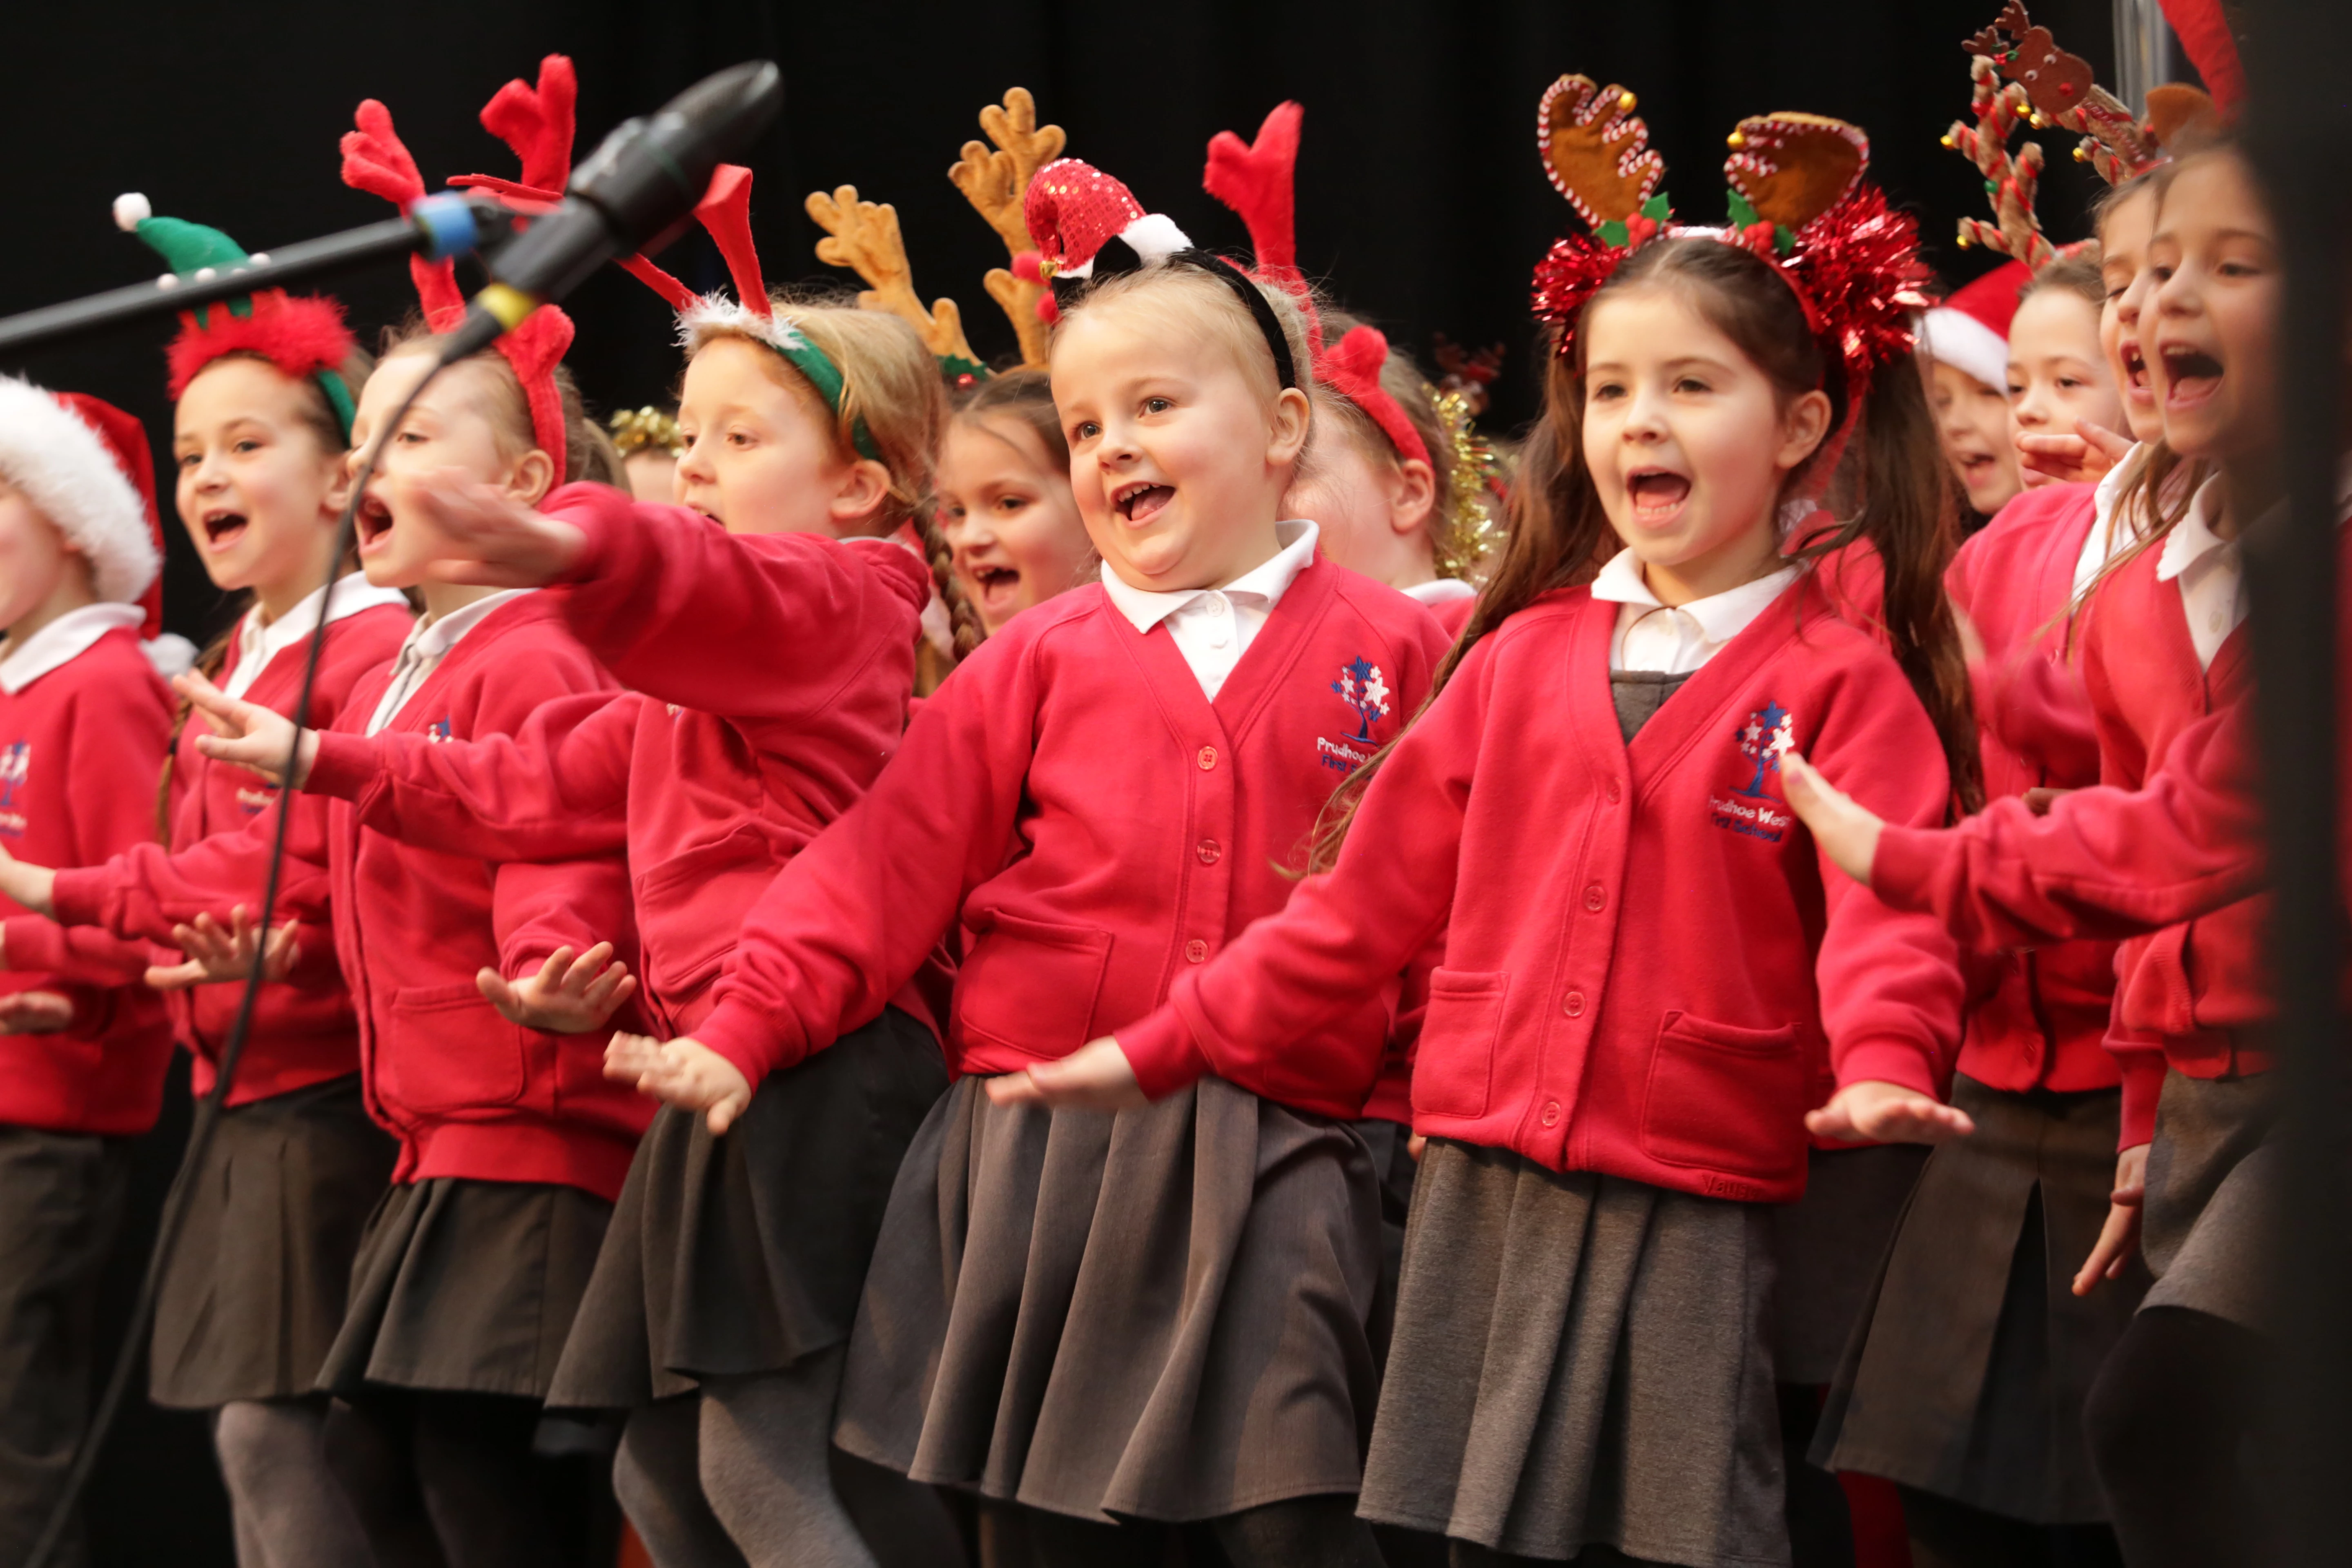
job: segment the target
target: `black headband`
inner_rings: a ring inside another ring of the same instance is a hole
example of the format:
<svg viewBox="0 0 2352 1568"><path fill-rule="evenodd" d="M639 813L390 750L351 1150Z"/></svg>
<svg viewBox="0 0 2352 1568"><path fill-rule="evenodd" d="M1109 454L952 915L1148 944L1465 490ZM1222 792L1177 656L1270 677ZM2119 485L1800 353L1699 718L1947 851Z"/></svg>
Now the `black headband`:
<svg viewBox="0 0 2352 1568"><path fill-rule="evenodd" d="M1279 385L1286 390L1300 388L1289 340L1272 307L1258 286L1238 266L1203 248L1189 247L1167 255L1165 264L1193 267L1222 280L1236 292L1260 330L1271 352ZM1098 250L1090 278L1055 277L1053 286L1057 305L1066 307L1076 304L1094 283L1114 274L1138 269L1139 258L1124 266L1108 267L1114 246L1129 258L1135 255L1122 241L1112 240Z"/></svg>

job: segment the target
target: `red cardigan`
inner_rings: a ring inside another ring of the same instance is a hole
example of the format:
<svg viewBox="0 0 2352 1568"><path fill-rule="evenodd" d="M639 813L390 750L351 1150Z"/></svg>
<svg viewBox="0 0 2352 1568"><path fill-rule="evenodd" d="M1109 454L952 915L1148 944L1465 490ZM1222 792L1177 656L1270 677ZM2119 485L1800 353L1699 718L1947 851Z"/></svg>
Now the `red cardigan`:
<svg viewBox="0 0 2352 1568"><path fill-rule="evenodd" d="M310 943L304 962L286 982L265 985L228 1103L238 1106L358 1071L357 1026L348 990L327 942ZM173 758L170 847L177 852L216 834L239 834L278 800L278 792L246 770L203 756L194 742L213 729L201 713L192 713L181 729ZM335 722L356 682L395 655L414 619L400 606L386 605L338 620L329 629L312 698L311 722L321 729ZM234 984L205 984L167 997L180 1037L194 1055L192 1089L198 1097L211 1092L218 1054L233 1026L244 988ZM91 927L68 928L29 915L6 921L6 942L11 960L37 967L62 967L47 958L91 940L108 942L139 967L118 983L140 978L153 949L151 943L122 942ZM247 689L247 700L290 716L310 647L307 637L280 650ZM309 931L329 931L324 879L313 878L278 902L278 920L299 919ZM291 809L317 819L303 832L323 834L327 800L299 795ZM232 639L220 678L226 679L237 668L239 649Z"/></svg>
<svg viewBox="0 0 2352 1568"><path fill-rule="evenodd" d="M712 991L751 905L780 868L863 794L899 743L914 676L914 641L931 579L918 557L888 541L840 542L810 534L734 536L683 508L636 505L604 486L578 485L558 493L545 510L586 530L589 542L566 607L573 630L632 690L549 702L515 732L435 745L414 733L324 735L308 788L354 801L367 826L429 847L490 859L551 859L626 849L648 1010L666 1036L690 1034L709 1011Z"/></svg>
<svg viewBox="0 0 2352 1568"><path fill-rule="evenodd" d="M1140 635L1094 584L1028 610L987 641L931 697L873 791L777 878L751 913L733 970L697 1037L754 1079L825 1046L905 983L941 935L961 921L961 952L949 1037L950 1065L962 1073L1002 1073L1062 1056L1157 1006L1173 981L1287 899L1318 813L1334 788L1416 710L1446 639L1427 610L1400 594L1318 558L1297 575L1212 704L1162 624ZM1381 1052L1407 952L1289 1043L1307 1059ZM1306 1110L1354 1117L1372 1081L1370 1071L1336 1083L1303 1076L1260 1090Z"/></svg>
<svg viewBox="0 0 2352 1568"><path fill-rule="evenodd" d="M501 1018L480 995L474 975L485 966L514 978L534 971L554 948L614 939L633 952L625 868L617 856L547 865L501 865L415 849L362 827L348 804L334 802L323 819L299 815L289 824L288 856L327 868L336 952L357 1009L361 1067L370 1111L403 1142L396 1182L444 1177L562 1184L615 1198L652 1103L602 1075L605 1034L561 1035L521 1028ZM541 592L499 606L453 647L391 722L400 732L461 739L517 729L541 702L583 691L610 691L610 679L562 626L560 592ZM215 836L173 857L152 847L92 870L59 874L55 893L59 920L153 939L179 918L257 897L276 817L265 813L244 834ZM339 731L363 731L390 679L385 665L354 685L338 719Z"/></svg>
<svg viewBox="0 0 2352 1568"><path fill-rule="evenodd" d="M153 836L157 777L169 744L172 700L131 628L116 628L13 695L0 689L0 844L17 858L46 866L76 867L98 863ZM0 898L0 912L8 915L10 971L0 974L0 992L43 990L65 994L74 1004L74 1022L59 1034L0 1037L0 1123L118 1137L145 1132L156 1121L173 1037L163 999L136 978L92 981L90 965L106 963L105 942L48 955L68 960L50 971L39 966L42 955L16 945L16 927L37 924L18 905Z"/></svg>
<svg viewBox="0 0 2352 1568"><path fill-rule="evenodd" d="M1277 1098L1301 1083L1340 1103L1368 1082L1377 1058L1361 1035L1334 1037L1320 1026L1450 921L1413 1069L1416 1131L1512 1150L1550 1169L1602 1171L1685 1191L1748 1201L1792 1201L1804 1188L1814 1064L1824 1048L1841 1083L1879 1079L1934 1093L1959 1032L1962 986L1950 941L1930 920L1893 912L1828 865L1784 804L1774 773L1779 747L1792 743L1894 821L1940 821L1949 791L1938 739L1898 668L1871 637L1832 616L1801 580L1693 676L1626 746L1620 738L1609 682L1609 647L1619 608L1580 588L1548 594L1476 645L1369 788L1339 861L1212 964L1179 977L1170 1005L1118 1035L1146 1091L1157 1095L1207 1071Z"/></svg>
<svg viewBox="0 0 2352 1568"><path fill-rule="evenodd" d="M2096 517L2094 489L2089 485L2051 485L2024 491L1962 546L1946 575L1947 590L1983 638L1988 658L1972 670L1987 800L2021 796L2034 786L2075 790L2099 782L2091 710L2066 647L2075 567ZM2000 953L1980 964L1958 1068L1989 1087L2015 1092L2039 1088L2070 1091L2110 1088L2121 1081L2117 1059L2105 1049L2115 983L2115 946L2107 942L2079 941ZM2042 701L2012 701L2008 693L2027 681L2039 684L2049 696Z"/></svg>

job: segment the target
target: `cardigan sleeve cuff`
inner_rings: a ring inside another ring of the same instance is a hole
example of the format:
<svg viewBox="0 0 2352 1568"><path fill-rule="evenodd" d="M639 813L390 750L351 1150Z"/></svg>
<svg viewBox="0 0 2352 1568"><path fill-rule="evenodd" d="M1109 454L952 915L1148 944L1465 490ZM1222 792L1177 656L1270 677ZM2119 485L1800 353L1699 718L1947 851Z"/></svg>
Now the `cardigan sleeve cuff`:
<svg viewBox="0 0 2352 1568"><path fill-rule="evenodd" d="M0 924L0 944L4 944L7 970L15 972L58 972L68 968L70 960L62 926L51 920L33 914L9 918Z"/></svg>
<svg viewBox="0 0 2352 1568"><path fill-rule="evenodd" d="M1116 1039L1146 1096L1156 1101L1208 1074L1211 1065L1199 1047L1188 1025L1174 1006L1165 1005L1146 1018L1116 1031Z"/></svg>
<svg viewBox="0 0 2352 1568"><path fill-rule="evenodd" d="M2122 1088L2120 1125L2117 1148L2119 1152L2152 1142L2161 1091L2168 1069L2161 1054L2135 1047L2121 1051Z"/></svg>
<svg viewBox="0 0 2352 1568"><path fill-rule="evenodd" d="M1914 1041L1891 1037L1861 1041L1848 1047L1838 1058L1836 1077L1840 1089L1862 1081L1889 1082L1942 1101L1945 1097L1931 1052Z"/></svg>
<svg viewBox="0 0 2352 1568"><path fill-rule="evenodd" d="M310 771L302 787L309 793L354 801L382 771L382 743L377 738L333 731L318 731L318 746Z"/></svg>
<svg viewBox="0 0 2352 1568"><path fill-rule="evenodd" d="M793 1048L791 1042L779 1038L772 1022L754 1008L729 996L720 1000L698 1026L692 1030L690 1037L730 1061L754 1089L769 1073L793 1065L807 1053Z"/></svg>
<svg viewBox="0 0 2352 1568"><path fill-rule="evenodd" d="M55 875L51 897L54 920L61 926L82 926L101 924L101 908L107 892L107 876L102 867L60 869Z"/></svg>
<svg viewBox="0 0 2352 1568"><path fill-rule="evenodd" d="M1890 909L1918 913L1932 912L1931 887L1946 848L1948 830L1913 827L1889 823L1883 827L1873 857L1870 884L1872 892Z"/></svg>

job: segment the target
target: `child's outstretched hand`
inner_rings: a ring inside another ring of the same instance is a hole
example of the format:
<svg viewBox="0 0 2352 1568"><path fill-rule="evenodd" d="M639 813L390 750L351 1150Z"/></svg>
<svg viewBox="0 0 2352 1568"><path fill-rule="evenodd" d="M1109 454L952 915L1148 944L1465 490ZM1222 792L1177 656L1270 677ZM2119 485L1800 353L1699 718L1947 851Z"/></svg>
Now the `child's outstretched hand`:
<svg viewBox="0 0 2352 1568"><path fill-rule="evenodd" d="M1974 1132L1974 1122L1965 1112L1911 1089L1885 1081L1863 1080L1842 1087L1822 1108L1809 1113L1804 1121L1809 1133L1840 1142L1936 1143Z"/></svg>
<svg viewBox="0 0 2352 1568"><path fill-rule="evenodd" d="M0 995L0 1035L36 1035L60 1032L69 1027L74 1020L74 1006L69 998L57 993L37 990L28 990Z"/></svg>
<svg viewBox="0 0 2352 1568"><path fill-rule="evenodd" d="M179 964L150 966L145 974L146 984L158 991L174 991L211 983L243 983L250 976L257 952L262 947L262 933L246 905L232 908L229 926L224 927L208 913L199 914L194 921L173 927L173 940L183 950L185 961ZM268 934L263 973L266 980L284 980L299 958L299 921L290 919Z"/></svg>
<svg viewBox="0 0 2352 1568"><path fill-rule="evenodd" d="M749 1107L752 1088L733 1063L689 1036L661 1043L645 1036L615 1032L606 1048L604 1072L607 1078L633 1082L640 1092L681 1109L704 1113L712 1136L723 1135Z"/></svg>
<svg viewBox="0 0 2352 1568"><path fill-rule="evenodd" d="M560 947L547 958L539 973L510 983L493 967L479 970L477 983L485 997L508 1020L527 1027L558 1033L588 1033L604 1026L614 1012L635 990L637 984L624 963L613 961L614 944L605 941L575 956L570 946Z"/></svg>
<svg viewBox="0 0 2352 1568"><path fill-rule="evenodd" d="M2101 1281L2119 1279L2139 1243L2149 1145L2143 1142L2120 1152L2109 1214L2093 1249L2073 1281L2072 1291L2077 1297L2087 1296Z"/></svg>
<svg viewBox="0 0 2352 1568"><path fill-rule="evenodd" d="M16 858L0 846L0 893L29 911L46 916L54 914L54 870ZM5 961L0 961L0 968L5 968Z"/></svg>
<svg viewBox="0 0 2352 1568"><path fill-rule="evenodd" d="M577 561L586 541L579 528L545 515L457 468L441 468L400 480L403 507L423 516L440 530L447 543L426 571L438 581L503 588L543 585L560 578Z"/></svg>
<svg viewBox="0 0 2352 1568"><path fill-rule="evenodd" d="M226 696L200 672L190 670L173 678L173 688L206 716L215 732L198 737L196 746L202 755L247 768L272 784L285 784L281 774L296 733L291 721L264 706ZM319 743L315 730L303 731L292 784L299 789L306 781L316 759Z"/></svg>
<svg viewBox="0 0 2352 1568"><path fill-rule="evenodd" d="M1034 1063L1026 1070L991 1079L985 1087L992 1102L999 1105L1037 1104L1050 1109L1108 1111L1140 1109L1149 1103L1129 1062L1114 1037L1105 1037L1090 1042L1059 1061Z"/></svg>
<svg viewBox="0 0 2352 1568"><path fill-rule="evenodd" d="M1885 822L1828 783L1801 754L1791 750L1782 755L1780 773L1788 803L1836 866L1866 887L1870 885L1873 863Z"/></svg>
<svg viewBox="0 0 2352 1568"><path fill-rule="evenodd" d="M2014 438L2022 470L2035 477L2029 483L2096 483L2132 449L2130 438L2087 420L2076 420L2076 435L2020 434Z"/></svg>

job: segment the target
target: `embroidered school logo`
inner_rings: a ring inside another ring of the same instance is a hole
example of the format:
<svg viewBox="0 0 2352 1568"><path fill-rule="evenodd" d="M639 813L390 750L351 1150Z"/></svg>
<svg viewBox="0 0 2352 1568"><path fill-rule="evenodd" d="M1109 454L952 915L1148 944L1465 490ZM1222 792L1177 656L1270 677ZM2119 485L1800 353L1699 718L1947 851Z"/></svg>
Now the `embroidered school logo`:
<svg viewBox="0 0 2352 1568"><path fill-rule="evenodd" d="M1340 668L1339 678L1329 687L1357 716L1356 732L1339 742L1318 737L1318 761L1323 765L1346 773L1370 759L1371 752L1363 748L1375 744L1371 731L1374 721L1390 714L1391 691L1381 668L1360 656Z"/></svg>
<svg viewBox="0 0 2352 1568"><path fill-rule="evenodd" d="M1793 715L1769 699L1764 707L1752 712L1732 733L1737 752L1752 770L1745 786L1735 786L1729 795L1709 795L1710 825L1725 830L1774 843L1781 842L1793 822L1792 815L1773 799L1767 788L1767 774L1780 772L1782 756L1793 747Z"/></svg>
<svg viewBox="0 0 2352 1568"><path fill-rule="evenodd" d="M236 799L239 806L247 816L257 816L267 810L278 798L278 791L275 784L241 784L236 790Z"/></svg>
<svg viewBox="0 0 2352 1568"><path fill-rule="evenodd" d="M449 717L445 716L429 723L425 732L429 741L436 743L449 742L452 734L452 723Z"/></svg>
<svg viewBox="0 0 2352 1568"><path fill-rule="evenodd" d="M27 822L19 807L18 792L29 780L30 742L19 740L0 752L0 832L14 837L22 836Z"/></svg>

